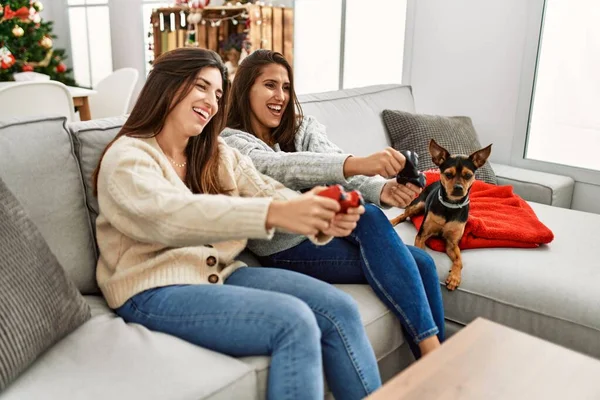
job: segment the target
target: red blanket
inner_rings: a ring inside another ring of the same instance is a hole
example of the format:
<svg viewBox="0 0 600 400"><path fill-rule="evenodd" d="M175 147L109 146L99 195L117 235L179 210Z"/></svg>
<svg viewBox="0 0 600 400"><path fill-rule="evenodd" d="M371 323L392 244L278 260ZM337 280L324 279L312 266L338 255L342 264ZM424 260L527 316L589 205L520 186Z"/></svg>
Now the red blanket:
<svg viewBox="0 0 600 400"><path fill-rule="evenodd" d="M551 230L541 223L530 206L520 197L513 193L511 186L497 186L480 181L475 181L470 192L470 211L464 234L459 244L459 249L503 247L534 248L552 241L554 236ZM434 237L427 240L427 245L431 248L438 251L445 251L445 244L443 240ZM425 171L428 184L438 181L440 177L439 171ZM424 215L419 215L411 219L418 230L423 222Z"/></svg>

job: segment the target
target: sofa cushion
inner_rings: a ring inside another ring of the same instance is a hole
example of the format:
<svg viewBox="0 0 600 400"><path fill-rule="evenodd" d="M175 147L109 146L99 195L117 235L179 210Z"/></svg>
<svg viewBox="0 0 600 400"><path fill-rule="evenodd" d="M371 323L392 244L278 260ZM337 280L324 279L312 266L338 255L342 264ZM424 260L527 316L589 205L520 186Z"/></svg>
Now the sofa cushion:
<svg viewBox="0 0 600 400"><path fill-rule="evenodd" d="M238 399L256 399L256 377L254 371L245 364L233 358L207 350L165 334L152 332L138 324L128 324L111 312L100 297L86 296L95 316L51 349L35 364L15 381L2 396L2 400L31 399L85 399L89 400L120 399L206 399L215 400Z"/></svg>
<svg viewBox="0 0 600 400"><path fill-rule="evenodd" d="M45 241L18 201L0 178L0 392L43 352L91 317L89 307L61 267Z"/></svg>
<svg viewBox="0 0 600 400"><path fill-rule="evenodd" d="M323 93L302 95L299 98L304 114L313 116L327 128L327 137L347 152L359 156L364 156L380 151L391 144L386 134L381 118L381 111L386 108L390 108L414 112L414 104L410 86L396 85L377 85L363 88L351 89Z"/></svg>
<svg viewBox="0 0 600 400"><path fill-rule="evenodd" d="M431 159L428 149L430 140L433 139L452 154L463 154L468 155L482 148L470 117L448 117L418 114L402 111L383 110L382 116L393 147L398 150L411 150L420 155L419 168L423 170L437 168ZM492 184L497 184L497 179L490 164L487 163L482 167L476 171L476 178Z"/></svg>
<svg viewBox="0 0 600 400"><path fill-rule="evenodd" d="M37 227L62 266L82 293L92 293L97 291L95 280L96 250L86 206L81 173L73 151L73 144L65 126L66 119L62 117L47 118L10 119L0 122L0 176L15 195Z"/></svg>
<svg viewBox="0 0 600 400"><path fill-rule="evenodd" d="M93 194L92 175L98 164L100 157L106 146L117 134L122 126L126 122L126 117L119 117L93 120L73 123L69 125L69 130L73 137L76 157L79 161L83 177L86 194L86 201L89 212L92 225L94 226L98 213L98 204L97 199Z"/></svg>
<svg viewBox="0 0 600 400"><path fill-rule="evenodd" d="M600 215L533 203L529 203L541 221L555 233L555 240L550 244L534 249L501 248L491 249L475 249L462 251L463 267L462 282L457 290L452 292L442 288L446 318L461 324L466 325L478 317L489 319L575 350L600 358L600 292L598 288L600 273L598 256L597 229L600 224ZM441 281L445 280L451 263L446 254L427 249L435 260ZM406 244L413 244L416 231L411 222L404 222L395 228ZM384 212L390 217L395 216L401 211L391 209Z"/></svg>

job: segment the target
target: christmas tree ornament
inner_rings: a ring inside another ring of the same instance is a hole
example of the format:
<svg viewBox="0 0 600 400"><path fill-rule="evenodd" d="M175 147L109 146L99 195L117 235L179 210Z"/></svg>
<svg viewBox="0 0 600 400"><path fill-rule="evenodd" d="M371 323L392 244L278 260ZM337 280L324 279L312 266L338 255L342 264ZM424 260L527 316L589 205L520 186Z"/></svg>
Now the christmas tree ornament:
<svg viewBox="0 0 600 400"><path fill-rule="evenodd" d="M202 19L202 13L198 11L199 12L191 12L188 17L188 22L193 25L197 25Z"/></svg>
<svg viewBox="0 0 600 400"><path fill-rule="evenodd" d="M12 34L16 37L19 38L23 36L24 34L24 29L17 25L16 24L12 30Z"/></svg>
<svg viewBox="0 0 600 400"><path fill-rule="evenodd" d="M8 48L7 47L3 47L1 48L0 49L0 68L5 69L11 68L15 63L15 58Z"/></svg>
<svg viewBox="0 0 600 400"><path fill-rule="evenodd" d="M40 44L43 48L48 49L52 48L53 44L53 42L51 38L47 36L45 36L41 39Z"/></svg>
<svg viewBox="0 0 600 400"><path fill-rule="evenodd" d="M31 7L30 10L29 19L36 24L40 23L41 21L41 17L38 12L34 7Z"/></svg>
<svg viewBox="0 0 600 400"><path fill-rule="evenodd" d="M61 62L56 67L56 72L58 73L62 73L66 72L67 68L65 64Z"/></svg>
<svg viewBox="0 0 600 400"><path fill-rule="evenodd" d="M53 51L52 49L47 52L47 53L42 61L36 62L28 62L28 64L34 67L40 67L47 68L50 63L52 59L53 55ZM60 57L56 56L55 59L58 62L60 62Z"/></svg>
<svg viewBox="0 0 600 400"><path fill-rule="evenodd" d="M34 67L28 64L24 64L22 67L22 71L25 72L32 72L34 69Z"/></svg>
<svg viewBox="0 0 600 400"><path fill-rule="evenodd" d="M39 1L35 1L33 4L33 5L36 9L38 11L43 11L44 8L42 3Z"/></svg>

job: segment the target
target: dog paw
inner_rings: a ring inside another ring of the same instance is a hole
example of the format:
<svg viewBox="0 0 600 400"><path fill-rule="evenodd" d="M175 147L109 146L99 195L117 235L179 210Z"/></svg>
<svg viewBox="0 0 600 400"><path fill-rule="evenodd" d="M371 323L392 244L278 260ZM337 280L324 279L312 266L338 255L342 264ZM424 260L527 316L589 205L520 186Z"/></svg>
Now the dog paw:
<svg viewBox="0 0 600 400"><path fill-rule="evenodd" d="M460 285L461 281L461 277L460 273L454 273L451 271L446 280L446 286L448 290L452 291L454 290Z"/></svg>

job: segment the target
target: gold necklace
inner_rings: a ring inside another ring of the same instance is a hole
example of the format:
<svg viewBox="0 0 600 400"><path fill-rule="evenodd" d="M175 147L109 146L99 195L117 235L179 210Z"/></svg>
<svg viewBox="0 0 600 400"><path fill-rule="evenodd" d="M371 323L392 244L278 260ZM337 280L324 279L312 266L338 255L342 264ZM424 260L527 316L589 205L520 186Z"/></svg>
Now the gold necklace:
<svg viewBox="0 0 600 400"><path fill-rule="evenodd" d="M167 156L170 161L173 165L177 167L182 168L186 166L187 162L185 160L183 163L179 163L175 162L172 158Z"/></svg>

